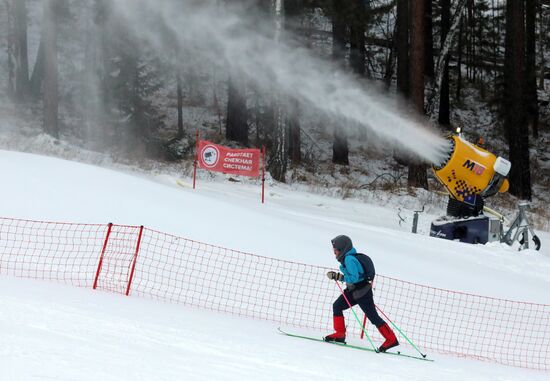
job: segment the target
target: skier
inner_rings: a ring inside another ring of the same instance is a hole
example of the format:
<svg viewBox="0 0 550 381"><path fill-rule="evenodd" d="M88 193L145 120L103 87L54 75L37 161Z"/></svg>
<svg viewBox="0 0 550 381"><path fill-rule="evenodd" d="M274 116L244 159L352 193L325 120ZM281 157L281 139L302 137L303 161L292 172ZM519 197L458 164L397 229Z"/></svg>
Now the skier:
<svg viewBox="0 0 550 381"><path fill-rule="evenodd" d="M350 238L344 235L340 235L331 240L336 259L340 262L340 270L343 274L332 271L327 272L327 277L332 280L341 281L346 282L347 286L344 293L352 307L357 303L373 325L375 325L385 340L383 344L379 347L379 352L384 352L390 348L397 346L399 343L394 333L388 325L377 313L373 299L372 284L375 274L374 266L372 261L368 256L358 253L354 247ZM343 311L350 307L345 299L344 295L340 295L333 304L333 321L335 333L329 335L323 338L326 341L345 342L345 337L346 329L344 320Z"/></svg>

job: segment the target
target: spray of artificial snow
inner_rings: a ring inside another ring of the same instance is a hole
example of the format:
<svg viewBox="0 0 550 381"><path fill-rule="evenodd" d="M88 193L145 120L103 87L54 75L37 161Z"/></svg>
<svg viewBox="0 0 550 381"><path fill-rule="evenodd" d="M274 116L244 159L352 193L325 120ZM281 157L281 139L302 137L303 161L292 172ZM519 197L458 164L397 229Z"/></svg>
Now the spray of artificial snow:
<svg viewBox="0 0 550 381"><path fill-rule="evenodd" d="M377 85L355 77L292 42L292 37L287 34L285 38L275 38L275 22L251 13L250 9L227 4L222 6L213 1L171 0L160 1L140 0L116 0L116 9L136 35L160 54L173 54L174 46L169 46L159 33L159 22L175 36L184 60L189 57L211 63L240 74L266 93L274 92L298 102L308 112L321 112L329 116L340 126L352 124L366 129L388 144L388 148L406 149L431 163L439 163L447 153L448 147L445 139L418 122L395 100L391 100L377 89Z"/></svg>
<svg viewBox="0 0 550 381"><path fill-rule="evenodd" d="M109 2L113 7L113 22L119 23L139 40L138 46L144 53L152 51L164 60L174 61L181 56L179 64L188 74L210 66L223 73L235 73L237 78L243 78L264 94L277 94L277 100L299 104L302 115L309 120L323 120L338 128L362 128L369 132L369 139L387 151L404 150L436 165L446 156L448 148L447 141L424 124L423 120L410 113L407 106L388 96L375 82L353 76L346 70L324 59L297 43L291 34L283 30L281 1L276 1L276 11L269 15L252 12L255 1L224 2L217 0L113 0ZM102 115L99 89L101 84L94 71L90 70L81 77L87 85L85 98L89 100L84 106L87 113ZM94 60L99 64L100 57L87 54L86 61ZM88 47L100 44L87 38L84 42Z"/></svg>

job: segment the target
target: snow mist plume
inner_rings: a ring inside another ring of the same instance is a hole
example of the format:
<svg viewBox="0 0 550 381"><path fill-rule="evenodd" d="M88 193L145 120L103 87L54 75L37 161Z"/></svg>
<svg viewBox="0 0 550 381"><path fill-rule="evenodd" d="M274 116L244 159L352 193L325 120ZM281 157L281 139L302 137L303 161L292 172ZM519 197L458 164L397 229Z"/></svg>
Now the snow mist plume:
<svg viewBox="0 0 550 381"><path fill-rule="evenodd" d="M315 56L313 52L299 46L287 32L283 32L275 14L270 18L252 11L253 6L239 6L226 4L222 6L212 0L114 0L115 11L128 27L141 41L164 57L173 55L177 48L181 53L181 61L198 60L214 64L249 81L266 94L276 94L278 98L298 102L307 113L322 113L329 116L339 128L348 124L358 125L368 130L393 147L405 149L431 163L439 164L448 153L448 146L446 140L417 121L395 100L390 100L372 83L349 74L335 65ZM167 31L171 38L166 38Z"/></svg>

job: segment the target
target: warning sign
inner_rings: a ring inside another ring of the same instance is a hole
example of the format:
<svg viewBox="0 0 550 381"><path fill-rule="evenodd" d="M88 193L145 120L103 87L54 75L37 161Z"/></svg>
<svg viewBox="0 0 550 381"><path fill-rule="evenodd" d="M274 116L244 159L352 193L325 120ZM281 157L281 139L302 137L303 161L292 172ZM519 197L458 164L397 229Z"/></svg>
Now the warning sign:
<svg viewBox="0 0 550 381"><path fill-rule="evenodd" d="M198 162L200 167L207 170L245 176L256 177L260 176L261 152L259 149L233 149L215 144L208 141L200 140L198 147Z"/></svg>

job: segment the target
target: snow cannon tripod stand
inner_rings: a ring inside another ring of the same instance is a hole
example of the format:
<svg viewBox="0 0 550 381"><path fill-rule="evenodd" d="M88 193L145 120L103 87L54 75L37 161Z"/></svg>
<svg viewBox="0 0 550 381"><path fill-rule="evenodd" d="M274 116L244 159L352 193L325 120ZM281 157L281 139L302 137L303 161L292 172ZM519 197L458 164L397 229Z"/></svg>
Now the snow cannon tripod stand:
<svg viewBox="0 0 550 381"><path fill-rule="evenodd" d="M518 204L518 212L515 218L507 232L501 240L503 242L511 246L516 240L520 245L519 250L525 249L529 249L529 233L530 233L535 246L535 250L539 250L541 246L541 242L537 235L535 234L528 221L526 213L530 208L529 203L524 201Z"/></svg>

